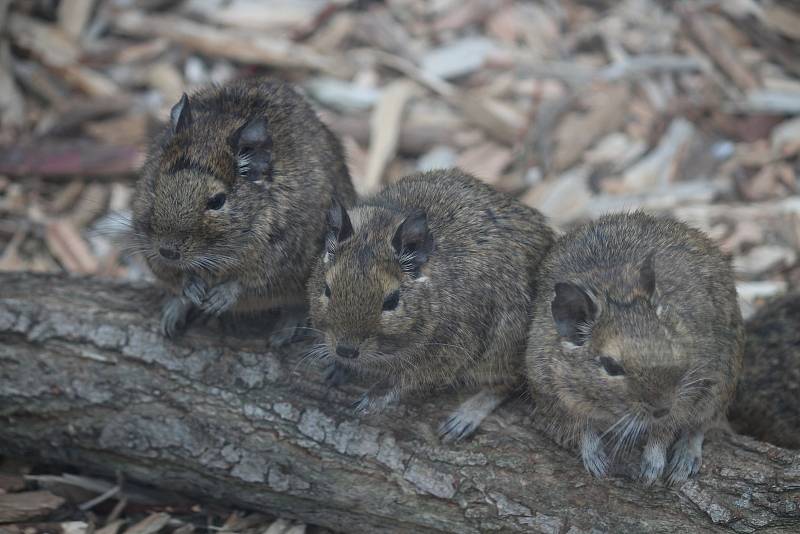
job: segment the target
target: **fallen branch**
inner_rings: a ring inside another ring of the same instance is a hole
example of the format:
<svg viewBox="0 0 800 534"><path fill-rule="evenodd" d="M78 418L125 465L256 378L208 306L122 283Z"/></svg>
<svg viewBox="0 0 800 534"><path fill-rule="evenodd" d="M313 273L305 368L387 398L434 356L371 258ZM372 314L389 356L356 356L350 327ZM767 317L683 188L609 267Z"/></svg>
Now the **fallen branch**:
<svg viewBox="0 0 800 534"><path fill-rule="evenodd" d="M120 471L129 479L350 532L518 532L719 532L727 528L742 532L800 528L800 454L739 436L713 436L707 441L701 475L677 488L646 488L625 479L593 480L572 453L562 450L536 430L527 401L514 401L491 417L469 443L443 447L435 437L436 423L457 401L449 394L404 404L383 416L358 420L348 408L363 390L350 384L341 390L327 390L318 369L298 356L306 346L296 344L287 354L266 349L262 338L235 338L198 325L176 343L158 335L157 290L95 279L0 273L0 450L29 453L106 472Z"/></svg>

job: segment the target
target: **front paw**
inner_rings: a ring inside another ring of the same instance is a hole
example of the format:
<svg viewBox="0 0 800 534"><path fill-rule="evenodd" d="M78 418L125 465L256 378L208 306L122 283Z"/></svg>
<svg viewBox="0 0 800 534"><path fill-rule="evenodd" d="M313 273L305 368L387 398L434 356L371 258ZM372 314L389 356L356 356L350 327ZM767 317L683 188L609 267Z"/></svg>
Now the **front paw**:
<svg viewBox="0 0 800 534"><path fill-rule="evenodd" d="M598 478L603 478L607 475L609 467L609 461L603 446L601 438L595 432L586 431L581 438L580 450L583 463L587 471L594 476Z"/></svg>
<svg viewBox="0 0 800 534"><path fill-rule="evenodd" d="M208 289L206 282L200 278L195 276L190 276L187 280L183 289L183 296L196 306L201 307L206 296L206 293Z"/></svg>
<svg viewBox="0 0 800 534"><path fill-rule="evenodd" d="M269 344L273 347L282 347L288 345L297 339L304 330L308 319L305 311L298 312L289 310L281 310L281 315L275 323L269 338Z"/></svg>
<svg viewBox="0 0 800 534"><path fill-rule="evenodd" d="M642 456L640 474L640 479L644 485L651 485L662 476L666 465L666 446L660 442L648 442L645 446Z"/></svg>
<svg viewBox="0 0 800 534"><path fill-rule="evenodd" d="M202 310L209 315L218 316L232 308L238 300L241 290L239 283L234 281L230 281L215 286L206 292L206 296L201 306Z"/></svg>
<svg viewBox="0 0 800 534"><path fill-rule="evenodd" d="M704 435L702 431L688 433L684 432L675 443L672 448L668 469L667 484L674 485L682 483L699 472L702 462L702 447Z"/></svg>
<svg viewBox="0 0 800 534"><path fill-rule="evenodd" d="M399 398L397 394L392 392L378 396L374 396L367 393L363 394L361 398L353 404L353 410L357 416L362 416L376 414L382 412L389 406L395 403Z"/></svg>
<svg viewBox="0 0 800 534"><path fill-rule="evenodd" d="M162 309L160 328L162 332L166 337L171 338L182 332L186 325L188 313L191 308L191 304L181 296L173 296L166 301Z"/></svg>
<svg viewBox="0 0 800 534"><path fill-rule="evenodd" d="M331 362L326 366L325 373L325 384L329 387L336 388L340 385L348 381L350 377L350 371L343 366L335 362Z"/></svg>

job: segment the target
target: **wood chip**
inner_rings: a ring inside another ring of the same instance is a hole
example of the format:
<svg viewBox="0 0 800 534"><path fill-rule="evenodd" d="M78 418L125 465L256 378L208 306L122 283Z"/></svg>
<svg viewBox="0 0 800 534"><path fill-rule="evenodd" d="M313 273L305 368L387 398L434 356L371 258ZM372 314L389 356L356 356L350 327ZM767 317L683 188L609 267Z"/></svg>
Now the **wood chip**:
<svg viewBox="0 0 800 534"><path fill-rule="evenodd" d="M89 531L89 526L86 522L80 521L72 521L68 522L64 522L60 524L61 529L63 534L87 534Z"/></svg>
<svg viewBox="0 0 800 534"><path fill-rule="evenodd" d="M498 184L503 171L512 160L512 151L495 143L482 143L466 151L459 156L456 162L456 166L486 182L494 185Z"/></svg>
<svg viewBox="0 0 800 534"><path fill-rule="evenodd" d="M94 534L117 534L126 521L122 520L115 520L108 523L101 528L97 529Z"/></svg>
<svg viewBox="0 0 800 534"><path fill-rule="evenodd" d="M795 40L800 40L800 13L795 9L783 6L776 2L767 4L763 8L763 19L766 25L785 36Z"/></svg>
<svg viewBox="0 0 800 534"><path fill-rule="evenodd" d="M20 126L24 123L25 119L26 102L17 87L13 74L13 70L12 59L8 41L3 39L0 43L0 124L10 127L16 127Z"/></svg>
<svg viewBox="0 0 800 534"><path fill-rule="evenodd" d="M39 58L47 65L54 67L66 67L74 65L80 56L79 51L73 40L60 29L52 25L44 24L33 18L17 13L10 13L7 29L14 43L24 49L28 50Z"/></svg>
<svg viewBox="0 0 800 534"><path fill-rule="evenodd" d="M92 254L88 244L72 224L64 220L55 220L47 224L45 235L46 242L51 252L67 271L80 274L90 274L96 272L99 266L98 260Z"/></svg>
<svg viewBox="0 0 800 534"><path fill-rule="evenodd" d="M161 530L164 526L165 527L171 518L170 514L164 513L153 513L145 519L125 530L124 534L154 534Z"/></svg>
<svg viewBox="0 0 800 534"><path fill-rule="evenodd" d="M126 34L142 37L157 38L164 38L213 57L223 57L243 62L283 68L297 67L326 72L335 75L340 75L348 70L346 66L320 54L306 46L294 43L289 40L255 33L249 35L241 31L225 30L201 24L182 18L168 15L151 16L138 12L131 11L121 13L112 20L117 30Z"/></svg>
<svg viewBox="0 0 800 534"><path fill-rule="evenodd" d="M417 91L417 85L406 80L400 80L391 84L384 89L370 119L370 143L366 174L363 182L354 183L357 193L361 195L371 194L379 190L382 177L387 165L395 155L401 126L401 121L406 104Z"/></svg>
<svg viewBox="0 0 800 534"><path fill-rule="evenodd" d="M47 491L32 491L28 492L0 494L0 523L8 523L32 520L46 515L56 510L64 504L65 500Z"/></svg>
<svg viewBox="0 0 800 534"><path fill-rule="evenodd" d="M0 147L0 174L15 176L24 176L33 175L51 177L60 177L77 175L87 177L109 177L130 175L138 171L144 161L144 155L141 147L129 146L105 145L79 139L66 141L47 140L32 144L21 144L13 146Z"/></svg>
<svg viewBox="0 0 800 534"><path fill-rule="evenodd" d="M0 473L0 493L16 492L25 488L25 483L24 479L21 475Z"/></svg>
<svg viewBox="0 0 800 534"><path fill-rule="evenodd" d="M584 152L588 149L599 139L608 133L619 128L624 124L626 116L625 111L629 104L630 92L625 84L614 84L588 93L583 100L583 106L586 111L582 113L567 113L552 135L552 143L554 150L552 161L552 171L557 172L563 171L579 160Z"/></svg>
<svg viewBox="0 0 800 534"><path fill-rule="evenodd" d="M90 18L95 2L94 0L60 0L58 8L58 21L59 25L66 34L77 40L83 32Z"/></svg>
<svg viewBox="0 0 800 534"><path fill-rule="evenodd" d="M712 59L717 66L729 77L740 90L744 92L757 88L760 84L756 77L742 61L733 47L713 28L709 16L701 12L691 11L687 8L679 8L679 12L684 23L688 28L693 37Z"/></svg>

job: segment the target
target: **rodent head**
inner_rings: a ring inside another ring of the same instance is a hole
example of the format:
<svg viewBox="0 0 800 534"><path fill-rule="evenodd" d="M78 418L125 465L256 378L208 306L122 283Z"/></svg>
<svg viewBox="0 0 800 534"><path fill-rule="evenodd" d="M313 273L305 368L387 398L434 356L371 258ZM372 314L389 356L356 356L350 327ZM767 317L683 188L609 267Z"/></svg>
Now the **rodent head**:
<svg viewBox="0 0 800 534"><path fill-rule="evenodd" d="M430 299L430 281L426 274L426 265L434 247L434 238L428 226L426 214L421 209L406 216L385 208L361 207L348 213L338 202L334 202L328 214L329 231L326 240L326 250L309 283L309 293L312 323L325 335L325 352L348 366L356 367L380 361L390 361L393 355L422 337L433 327Z"/></svg>
<svg viewBox="0 0 800 534"><path fill-rule="evenodd" d="M572 411L602 422L620 434L657 426L676 427L691 420L702 407L700 402L711 394L714 383L695 351L680 318L659 290L654 266L655 254L651 253L645 258L620 267L587 273L570 280L557 281L551 289L550 312L560 343L560 356L553 359L551 370L556 395Z"/></svg>
<svg viewBox="0 0 800 534"><path fill-rule="evenodd" d="M201 125L194 120L189 99L185 93L172 109L169 128L162 141L163 147L146 167L142 190L135 201L133 227L138 249L151 263L184 271L214 271L234 262L237 249L253 230L253 223L268 192L265 186L271 179L272 141L266 117L256 117L242 123L204 118Z"/></svg>

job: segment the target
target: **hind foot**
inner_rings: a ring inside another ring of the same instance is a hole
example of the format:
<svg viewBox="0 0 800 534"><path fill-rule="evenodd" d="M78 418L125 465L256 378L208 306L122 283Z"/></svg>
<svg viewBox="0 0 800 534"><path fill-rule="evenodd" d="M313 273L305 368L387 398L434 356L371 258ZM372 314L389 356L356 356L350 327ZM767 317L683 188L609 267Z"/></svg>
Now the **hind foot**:
<svg viewBox="0 0 800 534"><path fill-rule="evenodd" d="M438 433L442 443L458 442L472 435L484 419L508 397L508 390L496 388L487 388L474 395L465 401L445 420L438 426Z"/></svg>

